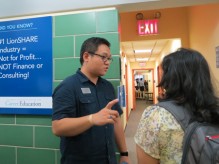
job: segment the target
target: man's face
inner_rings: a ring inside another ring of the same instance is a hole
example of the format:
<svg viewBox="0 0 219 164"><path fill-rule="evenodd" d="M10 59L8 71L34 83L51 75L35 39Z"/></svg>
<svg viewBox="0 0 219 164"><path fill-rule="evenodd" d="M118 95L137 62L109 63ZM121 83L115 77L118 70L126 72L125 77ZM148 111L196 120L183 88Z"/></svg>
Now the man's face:
<svg viewBox="0 0 219 164"><path fill-rule="evenodd" d="M88 64L89 68L89 71L92 75L97 76L101 76L105 75L109 68L111 60L110 48L107 46L103 44L99 46L96 52L90 53L90 59L88 63L89 65Z"/></svg>

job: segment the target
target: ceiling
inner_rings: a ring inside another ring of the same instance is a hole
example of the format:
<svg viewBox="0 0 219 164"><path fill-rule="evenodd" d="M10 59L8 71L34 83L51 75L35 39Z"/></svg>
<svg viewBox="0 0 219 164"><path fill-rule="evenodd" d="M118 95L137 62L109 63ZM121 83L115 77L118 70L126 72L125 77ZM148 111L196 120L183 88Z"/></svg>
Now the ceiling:
<svg viewBox="0 0 219 164"><path fill-rule="evenodd" d="M159 57L161 52L167 44L167 43L171 41L171 39L162 39L158 40L140 41L136 41L122 42L120 43L121 49L121 50L126 56L130 62L141 62L150 61L154 61ZM148 50L151 52L147 52L139 53L135 52L135 50L144 50L144 49Z"/></svg>

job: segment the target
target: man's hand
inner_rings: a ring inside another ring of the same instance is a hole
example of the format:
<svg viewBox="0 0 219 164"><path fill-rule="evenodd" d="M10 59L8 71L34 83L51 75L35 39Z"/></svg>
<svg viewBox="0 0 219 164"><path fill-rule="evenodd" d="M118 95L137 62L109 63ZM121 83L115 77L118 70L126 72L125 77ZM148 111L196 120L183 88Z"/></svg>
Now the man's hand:
<svg viewBox="0 0 219 164"><path fill-rule="evenodd" d="M112 106L118 102L118 99L115 99L111 101L106 105L106 107L99 111L99 112L92 115L92 119L93 125L100 125L98 126L104 125L110 123L110 124L114 124L116 122L116 118L119 117L119 113L116 111L115 110L111 110Z"/></svg>

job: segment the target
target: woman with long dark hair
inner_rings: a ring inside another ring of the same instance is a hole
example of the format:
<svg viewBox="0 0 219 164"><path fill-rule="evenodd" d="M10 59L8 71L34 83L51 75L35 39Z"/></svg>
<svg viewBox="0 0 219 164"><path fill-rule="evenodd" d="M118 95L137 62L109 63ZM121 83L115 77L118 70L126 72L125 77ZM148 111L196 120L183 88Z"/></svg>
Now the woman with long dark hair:
<svg viewBox="0 0 219 164"><path fill-rule="evenodd" d="M208 64L202 54L195 50L190 49L180 48L177 51L165 56L161 64L163 74L160 82L157 86L162 88L165 92L162 96L158 97L158 101L167 101L172 100L188 109L193 115L193 119L199 121L203 121L215 124L219 124L219 100L215 93L215 91L212 84L210 72ZM172 114L164 108L159 106L159 104L147 107L143 113L135 136L135 140L137 147L138 164L146 164L144 163L155 164L161 163L166 164L180 164L182 157L182 143L184 134L183 130Z"/></svg>

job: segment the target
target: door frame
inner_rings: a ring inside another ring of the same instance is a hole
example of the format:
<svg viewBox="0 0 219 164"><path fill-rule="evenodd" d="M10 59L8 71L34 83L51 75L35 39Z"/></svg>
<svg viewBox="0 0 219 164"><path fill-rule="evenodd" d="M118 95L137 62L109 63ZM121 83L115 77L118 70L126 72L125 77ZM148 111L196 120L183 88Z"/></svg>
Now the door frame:
<svg viewBox="0 0 219 164"><path fill-rule="evenodd" d="M152 89L154 94L153 95L153 103L155 103L155 88L154 83L155 85L154 76L154 69L152 68L141 68L137 69L132 69L132 82L133 90L132 88L133 94L132 98L133 102L133 108L131 109L136 110L136 97L135 93L134 78L134 71L141 70L146 70L144 71L148 70L151 70L152 72L152 81L153 87L152 85L153 89Z"/></svg>
<svg viewBox="0 0 219 164"><path fill-rule="evenodd" d="M128 86L128 71L127 64L125 64L125 80L126 78L125 82L126 84L125 85L126 89L125 87L126 93L125 91L126 105L126 122L128 119L129 113L128 108L129 110L129 105L128 101L129 103L128 99L129 101L128 97L129 93Z"/></svg>

